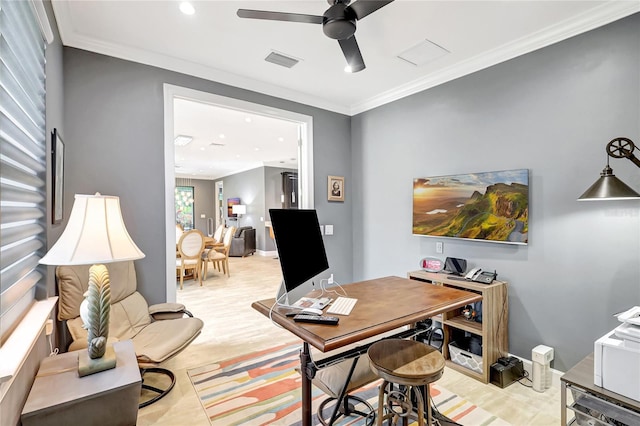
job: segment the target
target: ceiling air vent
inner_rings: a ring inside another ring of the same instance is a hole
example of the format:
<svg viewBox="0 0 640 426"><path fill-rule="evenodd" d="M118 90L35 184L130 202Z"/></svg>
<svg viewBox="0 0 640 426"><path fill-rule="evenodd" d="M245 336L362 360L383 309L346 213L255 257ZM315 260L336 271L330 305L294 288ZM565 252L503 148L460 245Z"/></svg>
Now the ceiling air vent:
<svg viewBox="0 0 640 426"><path fill-rule="evenodd" d="M265 58L265 61L278 65L286 67L291 68L297 64L301 60L273 51Z"/></svg>
<svg viewBox="0 0 640 426"><path fill-rule="evenodd" d="M420 66L439 58L449 53L449 51L438 45L426 39L397 56L401 59L416 66Z"/></svg>

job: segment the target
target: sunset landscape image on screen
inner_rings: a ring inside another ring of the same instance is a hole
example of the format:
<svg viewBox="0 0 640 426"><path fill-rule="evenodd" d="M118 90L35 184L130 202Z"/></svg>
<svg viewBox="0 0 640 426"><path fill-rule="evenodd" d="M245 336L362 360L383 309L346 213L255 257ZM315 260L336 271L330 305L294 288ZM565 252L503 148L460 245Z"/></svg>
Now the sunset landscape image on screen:
<svg viewBox="0 0 640 426"><path fill-rule="evenodd" d="M420 235L483 240L527 245L528 239L528 169L514 170L421 178L414 179L413 188L413 234Z"/></svg>

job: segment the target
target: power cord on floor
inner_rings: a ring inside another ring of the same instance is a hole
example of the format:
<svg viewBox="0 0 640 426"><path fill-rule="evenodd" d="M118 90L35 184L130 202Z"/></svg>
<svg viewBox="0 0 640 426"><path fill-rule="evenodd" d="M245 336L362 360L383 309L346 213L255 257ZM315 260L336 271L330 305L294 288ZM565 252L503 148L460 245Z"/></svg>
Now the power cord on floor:
<svg viewBox="0 0 640 426"><path fill-rule="evenodd" d="M529 378L529 374L528 371L524 370L523 371L523 377L522 377L516 381L524 387L532 388L532 380ZM527 380L531 385L528 385L522 382L522 380Z"/></svg>

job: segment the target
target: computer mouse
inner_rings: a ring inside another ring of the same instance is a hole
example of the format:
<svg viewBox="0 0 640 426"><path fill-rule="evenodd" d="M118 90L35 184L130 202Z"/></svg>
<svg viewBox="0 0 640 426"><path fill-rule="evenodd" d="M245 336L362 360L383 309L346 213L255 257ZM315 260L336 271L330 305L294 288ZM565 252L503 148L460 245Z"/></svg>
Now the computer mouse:
<svg viewBox="0 0 640 426"><path fill-rule="evenodd" d="M299 313L309 315L322 315L323 313L324 312L320 309L314 308L305 308Z"/></svg>

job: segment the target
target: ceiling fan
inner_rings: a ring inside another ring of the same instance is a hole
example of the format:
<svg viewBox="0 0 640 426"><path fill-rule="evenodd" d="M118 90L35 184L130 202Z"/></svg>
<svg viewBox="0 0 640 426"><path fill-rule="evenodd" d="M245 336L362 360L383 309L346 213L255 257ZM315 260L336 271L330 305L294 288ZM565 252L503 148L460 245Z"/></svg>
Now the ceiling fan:
<svg viewBox="0 0 640 426"><path fill-rule="evenodd" d="M318 24L322 24L323 32L330 38L338 40L351 72L357 72L365 69L364 61L355 38L356 22L393 1L393 0L380 1L374 0L359 0L350 5L350 0L327 0L331 6L326 10L322 16L246 9L239 9L236 14L242 18L260 19Z"/></svg>

